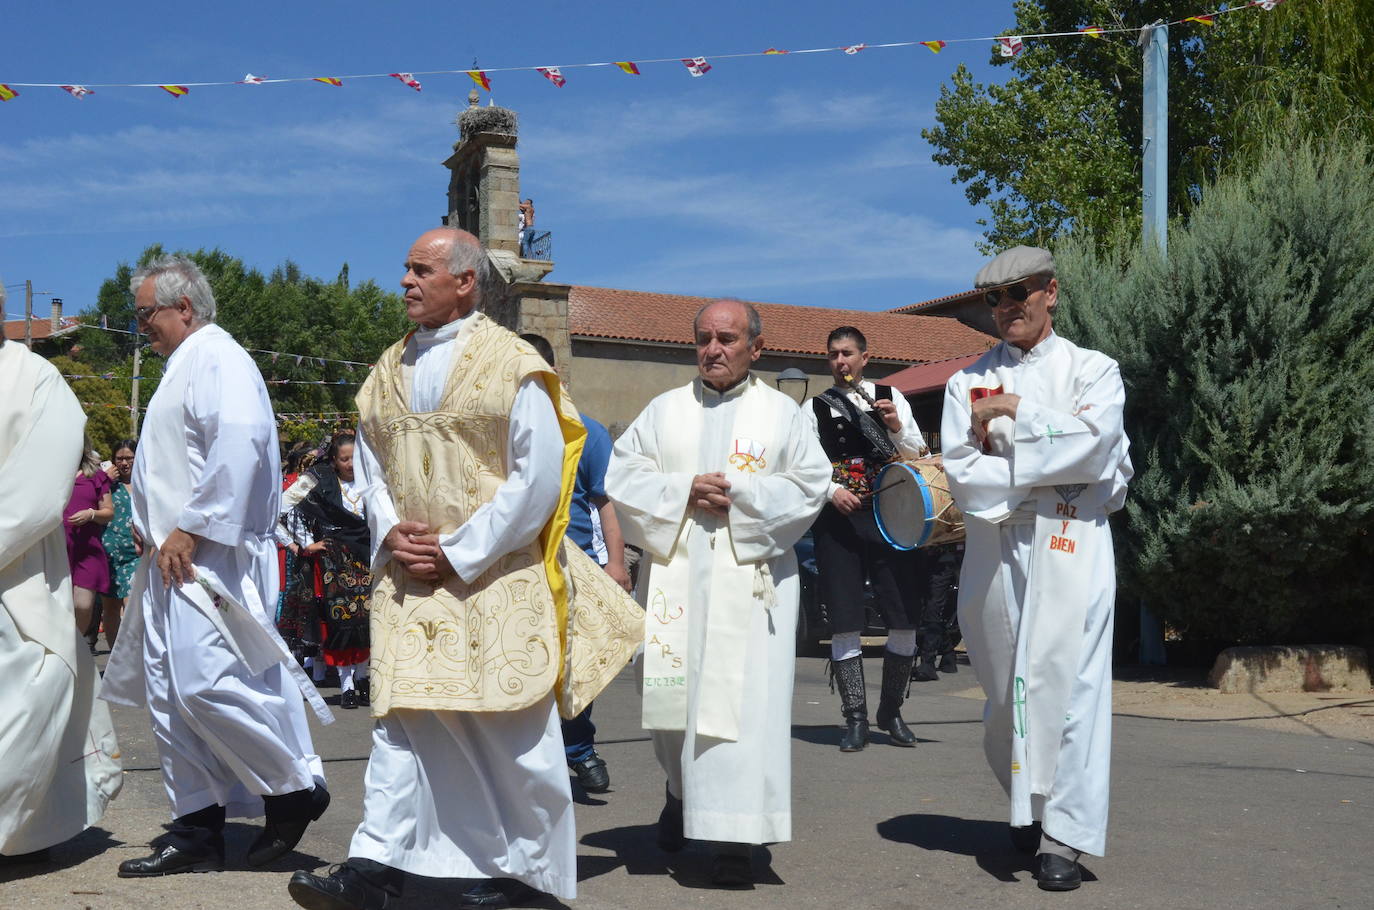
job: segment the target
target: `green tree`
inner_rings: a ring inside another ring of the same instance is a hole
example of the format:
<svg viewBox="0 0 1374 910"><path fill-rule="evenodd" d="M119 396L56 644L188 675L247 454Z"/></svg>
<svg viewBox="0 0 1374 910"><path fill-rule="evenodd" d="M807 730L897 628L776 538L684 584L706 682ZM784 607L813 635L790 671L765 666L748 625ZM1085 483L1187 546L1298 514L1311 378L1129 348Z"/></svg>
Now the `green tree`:
<svg viewBox="0 0 1374 910"><path fill-rule="evenodd" d="M1006 59L994 51L991 63L1012 69L1004 84L980 85L961 64L936 101L936 126L921 133L935 147L934 161L954 168L953 183L963 183L968 201L989 206L985 252L1020 243L1042 245L1076 227L1104 237L1122 217L1138 221L1143 64L1135 30L1098 39L1072 37L1028 41L1021 55ZM1212 28L1190 22L1169 28L1169 208L1173 214L1185 212L1202 187L1228 169L1239 170L1252 161L1275 128L1300 135L1323 135L1338 127L1374 139L1374 5L1366 0L1288 0L1268 13L1254 6L1218 16ZM1089 26L1136 29L1151 22L1175 20L1199 12L1194 0L1017 0L1015 34L1070 32Z"/></svg>
<svg viewBox="0 0 1374 910"><path fill-rule="evenodd" d="M1128 392L1126 423L1136 469L1121 528L1119 567L1130 590L1145 596L1165 621L1195 637L1247 642L1366 640L1374 630L1368 605L1374 589L1374 472L1368 455L1374 445L1374 175L1374 152L1364 139L1340 139L1322 144L1296 139L1272 144L1247 173L1220 178L1170 235L1168 261L1141 247L1134 233L1070 238L1055 250L1063 287L1056 325L1066 336L1118 358Z"/></svg>
<svg viewBox="0 0 1374 910"><path fill-rule="evenodd" d="M342 422L353 423L351 417L319 417L323 414L353 414L353 398L370 365L384 348L401 337L408 328L401 296L383 291L372 281L350 288L346 263L332 282L307 276L290 260L266 276L219 249L187 253L204 271L216 298L218 323L250 350L282 352L277 356L256 352L253 356L267 381L273 405L282 418L282 437L289 440L317 439ZM104 316L110 328L126 329L132 321L133 299L128 286L134 267L120 263L112 277L104 282L87 322L96 326ZM132 337L92 329L81 331L83 345L89 345L89 358L99 369L132 372ZM140 390L141 405L147 404L161 374L162 359L143 349ZM143 265L166 252L159 244L146 249L137 263ZM331 361L356 361L354 366Z"/></svg>
<svg viewBox="0 0 1374 910"><path fill-rule="evenodd" d="M120 440L128 437L130 430L128 375L120 376L115 373L100 374L87 362L68 355L58 355L49 361L66 379L82 406L87 418L86 433L92 447L105 459L112 457L114 445Z"/></svg>

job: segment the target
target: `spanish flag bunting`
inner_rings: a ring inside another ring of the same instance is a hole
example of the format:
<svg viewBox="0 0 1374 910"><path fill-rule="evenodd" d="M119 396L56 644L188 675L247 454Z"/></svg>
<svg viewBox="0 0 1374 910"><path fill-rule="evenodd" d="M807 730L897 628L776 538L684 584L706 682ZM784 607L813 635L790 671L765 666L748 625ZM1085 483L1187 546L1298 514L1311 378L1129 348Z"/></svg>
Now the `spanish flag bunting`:
<svg viewBox="0 0 1374 910"><path fill-rule="evenodd" d="M536 70L556 86L562 88L566 83L566 78L562 76L559 68L553 67L536 67Z"/></svg>
<svg viewBox="0 0 1374 910"><path fill-rule="evenodd" d="M843 52L848 55L855 55L866 48L866 44L861 43L855 45L843 47Z"/></svg>
<svg viewBox="0 0 1374 910"><path fill-rule="evenodd" d="M322 83L338 87L342 87L342 80L334 77L313 77L312 81L316 81Z"/></svg>
<svg viewBox="0 0 1374 910"><path fill-rule="evenodd" d="M88 95L93 94L95 91L80 85L61 85L60 88L67 92L75 98L81 99Z"/></svg>
<svg viewBox="0 0 1374 910"><path fill-rule="evenodd" d="M18 91L5 84L0 83L0 102L6 102L11 100L19 95Z"/></svg>
<svg viewBox="0 0 1374 910"><path fill-rule="evenodd" d="M470 70L465 73L478 85L490 93L491 90L491 82L485 71L477 70Z"/></svg>
<svg viewBox="0 0 1374 910"><path fill-rule="evenodd" d="M1184 18L1184 22L1195 22L1207 26L1214 26L1215 24L1214 16L1209 14L1204 15L1192 16Z"/></svg>
<svg viewBox="0 0 1374 910"><path fill-rule="evenodd" d="M681 62L686 66L692 77L701 77L712 68L704 57L697 57L693 58L682 58Z"/></svg>
<svg viewBox="0 0 1374 910"><path fill-rule="evenodd" d="M764 55L781 55L788 54L790 51L783 49L779 49L770 47L770 48L764 51Z"/></svg>
<svg viewBox="0 0 1374 910"><path fill-rule="evenodd" d="M638 67L634 62L628 61L618 61L614 64L624 72L631 75L640 75L640 71Z"/></svg>
<svg viewBox="0 0 1374 910"><path fill-rule="evenodd" d="M1095 26L1090 26L1079 29L1080 32L1092 38L1101 39L1103 36L1104 31L1101 27Z"/></svg>
<svg viewBox="0 0 1374 910"><path fill-rule="evenodd" d="M178 85L163 85L158 86L170 94L175 98L179 98L188 94L189 90L187 87Z"/></svg>
<svg viewBox="0 0 1374 910"><path fill-rule="evenodd" d="M942 40L936 40L934 41L922 41L921 44L929 48L934 53L938 53L946 46L946 42Z"/></svg>

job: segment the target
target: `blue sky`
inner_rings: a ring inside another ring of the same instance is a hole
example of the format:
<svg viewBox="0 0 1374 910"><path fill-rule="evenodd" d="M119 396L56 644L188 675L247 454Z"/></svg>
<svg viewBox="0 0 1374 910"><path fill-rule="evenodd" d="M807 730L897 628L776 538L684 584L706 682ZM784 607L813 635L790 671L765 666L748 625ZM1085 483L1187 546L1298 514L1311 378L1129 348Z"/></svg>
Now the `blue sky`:
<svg viewBox="0 0 1374 910"><path fill-rule="evenodd" d="M990 44L953 44L937 56L922 47L714 61L711 73L693 80L680 64L645 65L639 78L615 70L565 68L562 90L532 72L492 74L495 102L519 111L523 195L535 197L539 226L553 231L556 282L862 309L894 307L966 289L980 262L978 217L947 170L934 165L919 130L931 125L939 86L962 61L984 79L1006 75L988 66ZM157 89L101 88L81 102L54 88L20 88L21 97L0 106L0 277L63 296L69 312L89 306L102 280L155 241L169 248L218 247L265 271L290 258L308 273L331 278L346 261L352 276L395 288L408 244L444 214L448 171L441 166L458 134L452 122L473 84L458 75L425 77L419 94L390 79L348 81L341 89L314 83L196 88L179 100ZM842 4L758 2L395 4L341 0L332 3L12 4L5 14L0 82L196 82L240 79L247 72L279 77L467 68L476 56L484 68L703 55L992 35L1014 24L1010 0L959 3L869 2ZM11 288L7 313L22 312L22 291Z"/></svg>

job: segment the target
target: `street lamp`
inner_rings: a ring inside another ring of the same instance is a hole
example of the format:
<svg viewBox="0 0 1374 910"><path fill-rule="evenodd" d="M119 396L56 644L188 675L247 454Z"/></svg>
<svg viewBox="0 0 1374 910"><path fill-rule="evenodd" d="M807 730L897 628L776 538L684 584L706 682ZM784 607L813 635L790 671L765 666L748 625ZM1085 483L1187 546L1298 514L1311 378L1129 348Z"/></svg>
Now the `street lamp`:
<svg viewBox="0 0 1374 910"><path fill-rule="evenodd" d="M775 381L778 389L790 397L799 405L803 403L806 397L807 388L809 381L807 374L795 367L790 367L780 372Z"/></svg>

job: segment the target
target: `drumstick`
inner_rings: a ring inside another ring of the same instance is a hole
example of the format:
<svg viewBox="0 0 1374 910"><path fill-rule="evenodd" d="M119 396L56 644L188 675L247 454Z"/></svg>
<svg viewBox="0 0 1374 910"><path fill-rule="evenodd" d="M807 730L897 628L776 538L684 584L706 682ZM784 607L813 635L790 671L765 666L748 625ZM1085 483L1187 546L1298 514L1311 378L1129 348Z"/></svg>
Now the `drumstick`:
<svg viewBox="0 0 1374 910"><path fill-rule="evenodd" d="M904 475L878 489L871 492L869 496L875 496L896 486L900 485L909 481L909 476Z"/></svg>

